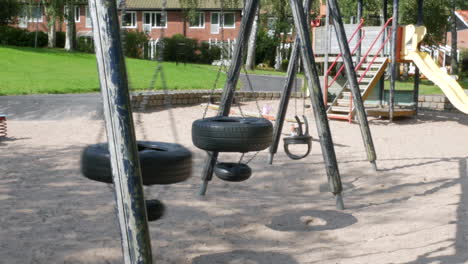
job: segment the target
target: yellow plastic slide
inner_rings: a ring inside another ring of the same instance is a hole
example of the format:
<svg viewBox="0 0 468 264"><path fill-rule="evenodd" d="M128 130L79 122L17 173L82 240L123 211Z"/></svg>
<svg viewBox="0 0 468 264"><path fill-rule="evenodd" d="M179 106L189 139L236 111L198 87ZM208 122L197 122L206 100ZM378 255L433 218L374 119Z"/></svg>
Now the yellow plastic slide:
<svg viewBox="0 0 468 264"><path fill-rule="evenodd" d="M437 85L445 94L451 103L458 109L463 113L468 114L468 96L460 85L451 77L448 74L441 70L427 53L418 51L408 51L408 53L405 57L410 59L417 65L420 70L426 77Z"/></svg>

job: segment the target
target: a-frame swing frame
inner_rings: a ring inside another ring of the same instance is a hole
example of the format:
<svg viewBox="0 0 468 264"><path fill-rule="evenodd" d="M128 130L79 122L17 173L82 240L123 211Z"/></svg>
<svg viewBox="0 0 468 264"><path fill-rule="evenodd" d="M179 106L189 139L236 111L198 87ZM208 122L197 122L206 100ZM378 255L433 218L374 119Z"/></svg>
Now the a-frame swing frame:
<svg viewBox="0 0 468 264"><path fill-rule="evenodd" d="M300 53L302 60L314 113L323 156L325 164L330 191L335 195L337 209L344 209L342 194L342 185L332 138L317 69L315 63L314 55L306 16L310 9L310 0L304 0L304 5L300 4L298 0L290 0L297 36L289 63L286 83L280 104L280 109L276 120L273 145L270 149L270 163L276 152L291 92L297 63ZM360 124L361 132L369 160L377 171L375 150L357 80L351 55L338 5L337 0L328 0L330 13L334 21L340 48L342 52L347 75L355 102L358 119ZM247 0L244 9L244 13L232 62L229 70L221 99L218 116L228 116L230 111L236 86L239 78L242 62L242 55L251 32L254 17L260 0ZM202 177L202 185L200 189L200 195L205 195L208 183L212 178L214 169L219 152L210 152L205 162Z"/></svg>

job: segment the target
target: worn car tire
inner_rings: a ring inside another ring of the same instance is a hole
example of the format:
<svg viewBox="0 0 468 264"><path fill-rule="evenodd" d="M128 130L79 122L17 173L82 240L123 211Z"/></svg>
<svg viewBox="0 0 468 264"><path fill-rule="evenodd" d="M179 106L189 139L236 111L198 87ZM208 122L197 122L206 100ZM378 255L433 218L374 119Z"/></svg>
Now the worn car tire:
<svg viewBox="0 0 468 264"><path fill-rule="evenodd" d="M240 182L249 179L252 174L252 170L251 169L247 164L239 163L219 163L215 165L214 170L215 175L219 178L225 181L234 182Z"/></svg>
<svg viewBox="0 0 468 264"><path fill-rule="evenodd" d="M273 129L271 122L263 118L247 117L228 117L220 116L196 120L192 123L192 140L195 146L206 151L229 152L241 152L260 151L269 147L272 143Z"/></svg>
<svg viewBox="0 0 468 264"><path fill-rule="evenodd" d="M192 168L192 155L190 151L179 144L159 142L143 141L137 141L141 171L142 175L143 185L170 184L181 182L186 180L191 176ZM81 171L84 176L92 180L107 183L113 183L109 151L107 143L88 145L83 151L81 157Z"/></svg>

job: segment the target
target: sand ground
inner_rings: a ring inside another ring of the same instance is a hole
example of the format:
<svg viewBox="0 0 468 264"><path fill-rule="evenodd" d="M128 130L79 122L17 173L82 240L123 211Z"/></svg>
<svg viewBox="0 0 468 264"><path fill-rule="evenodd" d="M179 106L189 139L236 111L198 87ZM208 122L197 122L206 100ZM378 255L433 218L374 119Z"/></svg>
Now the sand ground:
<svg viewBox="0 0 468 264"><path fill-rule="evenodd" d="M326 190L326 176L319 143L315 141L311 155L304 160L294 161L288 159L280 147L273 166L267 165L267 152L262 152L250 164L255 174L250 180L240 183L226 183L216 178L210 183L206 197L198 197L202 162L206 154L192 146L190 134L191 122L203 114L199 106L173 108L177 120L178 142L190 148L194 153L194 176L186 182L169 186L154 186L146 189L147 198L158 198L167 205L167 214L161 221L150 223L154 263L195 264L293 264L336 263L468 263L468 116L455 113L422 112L418 117L390 124L386 121L371 120L371 128L378 155L378 172L374 172L366 158L358 125L335 121L330 122L344 187L345 211L335 211L334 197ZM101 121L93 119L91 115L57 121L50 120L32 121L8 121L9 137L0 143L0 263L10 264L49 263L122 263L119 230L114 211L114 198L111 186L89 181L79 174L79 157L81 149L88 144L104 140ZM140 114L142 124L137 127L138 139L175 141L170 128L168 111L160 111ZM220 159L226 161L238 160L239 154L223 154ZM316 129L312 121L312 135L316 138ZM277 110L277 101L269 102ZM313 120L311 111L306 114Z"/></svg>

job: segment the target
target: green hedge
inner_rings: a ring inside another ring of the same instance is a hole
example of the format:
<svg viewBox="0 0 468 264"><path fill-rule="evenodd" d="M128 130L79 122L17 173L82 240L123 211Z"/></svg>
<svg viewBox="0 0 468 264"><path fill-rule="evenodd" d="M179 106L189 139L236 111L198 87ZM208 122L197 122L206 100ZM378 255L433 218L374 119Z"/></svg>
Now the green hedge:
<svg viewBox="0 0 468 264"><path fill-rule="evenodd" d="M35 41L36 32L30 32L26 30L12 27L8 26L0 26L0 44L5 45L17 46L34 47ZM47 40L48 42L47 34L39 31L37 34L38 47L42 47L47 46Z"/></svg>

